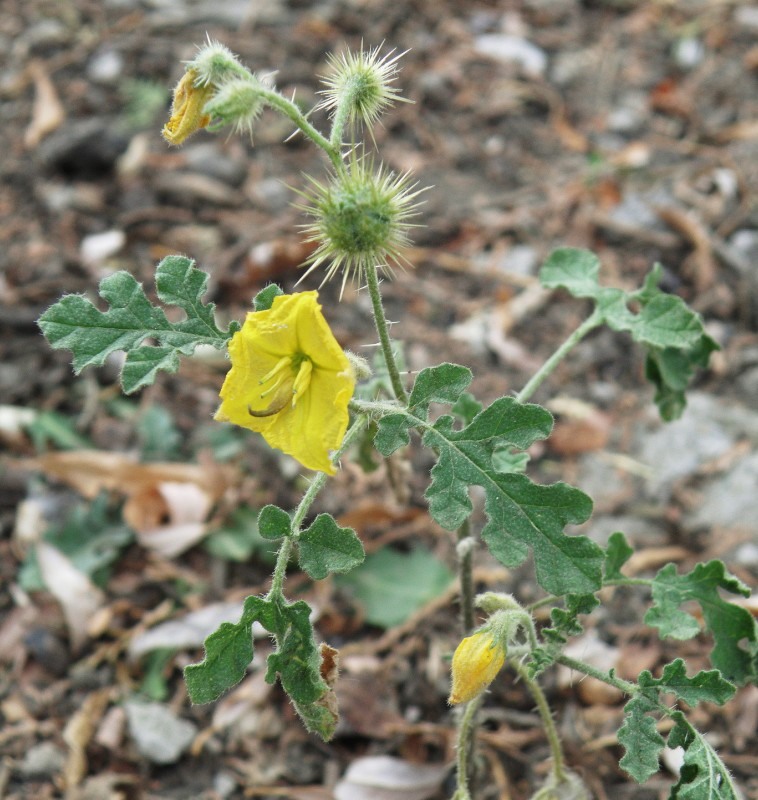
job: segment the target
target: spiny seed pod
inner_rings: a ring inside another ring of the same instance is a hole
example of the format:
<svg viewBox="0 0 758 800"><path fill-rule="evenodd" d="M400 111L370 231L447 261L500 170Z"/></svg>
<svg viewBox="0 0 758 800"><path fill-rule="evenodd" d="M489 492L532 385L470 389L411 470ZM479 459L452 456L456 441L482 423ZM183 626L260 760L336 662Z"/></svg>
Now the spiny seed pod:
<svg viewBox="0 0 758 800"><path fill-rule="evenodd" d="M344 172L334 175L325 186L312 178L310 191L301 193L306 202L299 207L315 220L304 227L309 242L318 242L319 246L309 259L306 275L328 262L324 282L339 271L344 270L342 289L354 271L359 280L365 267L374 264L391 273L394 266L402 267L407 263L401 251L408 245L408 232L414 226L410 221L418 212L418 204L414 202L422 190L416 190L416 184L411 184L407 174L397 175L382 168L376 169L368 158L353 155Z"/></svg>
<svg viewBox="0 0 758 800"><path fill-rule="evenodd" d="M348 51L338 56L328 56L329 72L322 79L326 89L321 91L323 99L318 106L335 112L344 105L349 123L361 122L368 126L372 125L386 108L398 101L407 102L391 84L397 73L397 62L405 53L394 55L394 49L383 56L379 56L380 46L366 52L362 47L358 54Z"/></svg>
<svg viewBox="0 0 758 800"><path fill-rule="evenodd" d="M452 687L448 702L452 705L468 702L476 697L488 687L505 663L506 651L490 629L486 627L463 639L456 649L452 659Z"/></svg>

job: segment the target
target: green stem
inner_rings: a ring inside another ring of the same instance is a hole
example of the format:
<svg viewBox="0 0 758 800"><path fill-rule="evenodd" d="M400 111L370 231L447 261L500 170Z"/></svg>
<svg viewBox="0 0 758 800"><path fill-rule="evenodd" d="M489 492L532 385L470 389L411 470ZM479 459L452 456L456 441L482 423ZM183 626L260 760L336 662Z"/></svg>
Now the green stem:
<svg viewBox="0 0 758 800"><path fill-rule="evenodd" d="M542 383L554 370L560 362L576 344L592 330L602 324L603 318L599 311L595 310L564 342L543 365L528 382L524 388L516 395L516 400L521 403L525 403L532 396Z"/></svg>
<svg viewBox="0 0 758 800"><path fill-rule="evenodd" d="M300 528L312 504L329 477L326 472L319 472L315 477L304 494L293 516L292 525L292 533L283 540L278 552L270 589L266 596L267 601L273 598L283 598L283 583L293 546L300 534ZM355 419L353 423L344 436L341 446L334 454L331 460L335 466L338 461L363 430L367 421L367 415L361 415Z"/></svg>
<svg viewBox="0 0 758 800"><path fill-rule="evenodd" d="M344 129L352 107L352 98L351 93L348 93L339 104L334 114L330 138L330 145L335 151L340 152L343 143L342 140Z"/></svg>
<svg viewBox="0 0 758 800"><path fill-rule="evenodd" d="M405 405L408 401L408 396L401 379L395 358L389 333L389 329L383 306L381 294L379 287L378 272L376 265L372 264L366 267L367 284L372 303L375 326L378 333L384 358L390 379L396 398Z"/></svg>
<svg viewBox="0 0 758 800"><path fill-rule="evenodd" d="M260 95L267 104L281 112L291 120L303 134L309 138L326 153L336 170L340 172L345 168L343 163L339 148L335 148L307 119L295 103L287 99L277 92L270 90L261 90Z"/></svg>
<svg viewBox="0 0 758 800"><path fill-rule="evenodd" d="M638 693L638 688L636 684L626 681L617 678L584 662L574 659L563 654L560 654L555 657L556 662L601 681L616 688L627 695L633 696Z"/></svg>
<svg viewBox="0 0 758 800"><path fill-rule="evenodd" d="M469 519L467 518L457 530L458 552L458 570L460 586L460 620L463 637L467 636L474 627L474 599L473 576L473 560L474 540L471 535Z"/></svg>
<svg viewBox="0 0 758 800"><path fill-rule="evenodd" d="M481 694L466 705L458 725L457 748L457 789L451 800L471 800L470 788L471 764L473 760L476 726L476 715L483 698L483 694Z"/></svg>
<svg viewBox="0 0 758 800"><path fill-rule="evenodd" d="M527 686L534 700L545 731L552 756L552 772L558 785L566 779L565 761L558 732L546 697L539 683L530 677L526 668L518 661L511 661L513 667Z"/></svg>

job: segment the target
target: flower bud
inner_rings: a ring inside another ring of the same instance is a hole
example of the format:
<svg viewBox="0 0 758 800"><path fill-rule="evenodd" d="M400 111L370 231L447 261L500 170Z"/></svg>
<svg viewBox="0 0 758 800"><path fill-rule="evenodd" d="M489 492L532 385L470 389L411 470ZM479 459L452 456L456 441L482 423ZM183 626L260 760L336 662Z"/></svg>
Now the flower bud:
<svg viewBox="0 0 758 800"><path fill-rule="evenodd" d="M212 118L214 128L232 124L237 133L246 133L251 136L255 122L265 106L265 100L260 92L273 89L272 75L259 76L249 73L244 76L234 77L225 81L213 97L205 106L205 110Z"/></svg>
<svg viewBox="0 0 758 800"><path fill-rule="evenodd" d="M235 77L245 77L251 73L241 64L236 57L228 48L221 44L213 41L209 38L206 44L199 48L197 56L191 61L187 63L187 71L193 70L196 76L196 84L200 86L211 86L218 87L223 83Z"/></svg>
<svg viewBox="0 0 758 800"><path fill-rule="evenodd" d="M484 627L469 637L464 638L456 649L452 661L452 687L448 702L453 705L467 702L475 698L489 686L505 663L506 651L489 627Z"/></svg>

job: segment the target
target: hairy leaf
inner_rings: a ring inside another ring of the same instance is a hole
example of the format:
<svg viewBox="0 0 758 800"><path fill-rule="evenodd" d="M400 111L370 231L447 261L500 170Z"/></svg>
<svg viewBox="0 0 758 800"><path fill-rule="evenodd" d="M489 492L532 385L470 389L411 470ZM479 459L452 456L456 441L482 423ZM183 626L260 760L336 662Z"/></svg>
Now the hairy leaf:
<svg viewBox="0 0 758 800"><path fill-rule="evenodd" d="M566 609L553 608L551 612L552 627L543 629L541 634L549 641L563 643L570 637L579 635L584 629L578 619L580 614L588 614L599 605L600 600L593 594L576 595L571 594L566 597Z"/></svg>
<svg viewBox="0 0 758 800"><path fill-rule="evenodd" d="M632 776L640 784L659 771L659 757L665 743L663 737L657 732L655 720L646 713L650 710L650 705L646 698L637 696L631 699L625 706L625 720L618 733L618 740L624 747L626 752L620 761L620 766Z"/></svg>
<svg viewBox="0 0 758 800"><path fill-rule="evenodd" d="M537 405L521 404L512 398L500 398L474 416L464 428L456 429L454 416L444 415L431 424L428 420L428 405L431 401L455 403L468 384L470 373L465 368L445 364L419 373L420 388L411 393L412 404L409 410L390 414L380 420L375 445L385 456L408 442L410 429L420 429L424 444L438 454L438 460L431 473L432 481L426 493L431 515L443 528L456 529L472 511L468 487L481 486L485 491L488 522L482 532L482 538L498 561L509 567L519 566L533 548L538 583L547 591L556 594L595 592L601 584L602 549L585 537L564 535L566 524L584 522L591 514L592 502L584 493L563 483L541 486L514 471L513 450L526 450L534 441L549 436L553 421L549 412ZM506 451L510 457L507 462L502 458Z"/></svg>
<svg viewBox="0 0 758 800"><path fill-rule="evenodd" d="M687 306L681 298L663 292L657 287L663 274L660 265L656 265L646 278L642 289L632 292L600 286L598 279L600 262L592 252L569 248L563 248L553 252L541 269L540 280L548 288L564 288L576 297L593 299L601 321L616 331L627 331L647 349L646 377L656 386L655 401L663 418L667 420L677 419L681 414L686 403L684 392L696 369L707 366L710 354L718 345L705 331L701 317Z"/></svg>
<svg viewBox="0 0 758 800"><path fill-rule="evenodd" d="M121 381L125 392L129 393L153 382L158 371L174 372L178 368L180 355L190 355L200 343L223 348L233 331L222 332L215 324L213 304L202 304L201 297L207 288L208 274L194 268L194 261L182 256L168 256L158 265L156 273L156 288L159 299L168 305L179 306L185 313L185 319L175 323L170 323L162 309L150 303L141 285L128 272L119 272L102 279L98 293L109 305L108 311L101 311L90 301L81 295L67 295L47 310L39 319L40 328L52 346L72 350L74 370L78 373L87 366L101 366L113 352L125 351L127 356L122 369ZM156 345L140 345L148 338L157 341Z"/></svg>
<svg viewBox="0 0 758 800"><path fill-rule="evenodd" d="M758 653L758 624L746 609L723 599L718 590L749 597L750 589L728 572L722 561L714 560L704 564L699 564L689 573L678 576L675 566L670 564L660 570L654 579L652 589L654 604L645 616L646 624L656 627L662 636L678 639L692 638L700 632L700 625L695 617L678 607L684 603L694 601L700 605L707 629L712 633L714 640L711 661L727 680L742 684L756 677Z"/></svg>
<svg viewBox="0 0 758 800"><path fill-rule="evenodd" d="M289 513L278 507L270 504L265 506L261 511L258 518L258 528L260 535L266 539L273 540L283 538L291 534L291 519Z"/></svg>
<svg viewBox="0 0 758 800"><path fill-rule="evenodd" d="M619 532L614 532L609 538L605 556L604 577L604 581L610 581L619 580L624 577L620 571L622 566L627 562L634 552L623 533Z"/></svg>
<svg viewBox="0 0 758 800"><path fill-rule="evenodd" d="M320 514L308 528L301 533L298 539L299 563L302 569L315 579L322 579L332 572L345 573L362 563L365 557L363 546L356 534L351 528L338 526L333 517L328 514Z"/></svg>
<svg viewBox="0 0 758 800"><path fill-rule="evenodd" d="M734 694L736 690L732 684L723 679L718 670L702 671L691 678L687 677L684 660L680 658L666 665L660 678L655 679L647 669L640 674L638 682L642 689L655 688L663 692L675 694L678 698L694 707L700 702L710 702L722 705L728 701Z"/></svg>
<svg viewBox="0 0 758 800"><path fill-rule="evenodd" d="M263 620L271 621L273 610L269 602L257 597L251 596L245 600L242 617L238 623L225 622L204 640L205 656L202 662L185 666L184 675L191 702L197 704L209 703L215 700L242 680L253 657L253 643L251 626L255 620L260 621L268 629Z"/></svg>
<svg viewBox="0 0 758 800"><path fill-rule="evenodd" d="M681 712L673 712L671 716L677 723L668 736L668 746L672 748L679 747L684 748L684 763L680 772L680 779L672 789L670 797L673 800L740 800L726 767L706 739L689 724Z"/></svg>

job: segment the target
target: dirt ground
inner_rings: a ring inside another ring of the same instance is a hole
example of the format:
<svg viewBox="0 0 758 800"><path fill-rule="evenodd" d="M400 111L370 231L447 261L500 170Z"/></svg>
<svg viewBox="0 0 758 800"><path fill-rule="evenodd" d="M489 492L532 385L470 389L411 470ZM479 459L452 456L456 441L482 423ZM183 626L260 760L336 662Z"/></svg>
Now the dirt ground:
<svg viewBox="0 0 758 800"><path fill-rule="evenodd" d="M151 289L155 264L168 253L183 252L212 274L209 294L223 319L241 318L256 291L272 281L291 291L309 252L298 231L303 214L291 206L305 174L324 175L323 160L281 117L265 112L252 142L202 131L181 148L170 149L160 137L174 83L206 35L225 44L255 71L275 71L277 88L311 108L328 52L363 45L405 51L397 85L412 103L396 105L374 133L382 160L429 187L409 257L415 266L384 285L387 308L411 371L447 360L473 367L473 391L485 402L517 390L588 312L584 303L538 288L539 263L557 246L589 247L600 256L607 284L635 288L655 261L664 265L664 286L698 309L721 349L697 380L686 418L666 428L657 421L640 354L624 336L603 330L582 343L534 397L557 413L556 439L532 455L535 479L573 482L596 499L596 514L583 531L602 543L612 530L623 529L638 549L634 570L647 576L672 559L683 569L716 556L753 587L758 569L755 447L758 427L758 5L733 0L518 0L494 2L343 0L4 0L0 20L0 168L0 442L4 448L0 508L0 798L294 798L298 799L450 797L452 778L439 771L425 794L417 772L405 787L335 796L332 787L361 756L391 755L414 765L444 767L454 756L454 716L447 704L447 658L458 640L454 596L425 605L408 623L386 630L365 621L359 604L330 580L314 587L293 569L287 588L319 609L318 634L343 651L340 730L328 746L305 734L280 689L265 684L259 666L232 696L212 706L189 706L180 671L202 653L197 641L169 636L150 648L142 637L155 626L210 606L220 615L247 595L265 591L271 564L264 551L236 561L226 543L177 549L132 532L166 523L166 504L136 463L158 461L179 465L169 478L211 493L212 517L192 530L229 527L234 510L295 503L305 484L291 462L210 422L226 367L222 357L197 357L136 396L124 400L115 384L117 362L73 376L68 353L49 348L35 321L63 292L93 293L101 277L125 268ZM618 767L622 699L597 685L550 673L545 681L570 762L598 799L667 797L674 761L641 788ZM422 473L408 481L408 497L397 499L384 467L368 475L349 462L316 505L357 529L370 552L426 547L439 563L454 565L454 542L424 514ZM547 746L530 698L509 673L496 681L482 713L480 799L527 798L546 774ZM642 621L647 597L616 592L593 619L576 655L637 674L682 654L694 669L707 667L702 640L663 644ZM727 706L693 711L748 797L758 797L758 689L748 686ZM68 535L96 530L98 543L86 553L98 589L81 599L77 624L63 591L34 574L28 551L48 527L71 519ZM360 353L372 342L366 293L327 284L321 302L341 344ZM478 554L477 587L510 591L528 603L539 597L528 568L507 572ZM57 469L44 455L88 449L87 460ZM161 760L151 750L151 730L177 748ZM138 698L150 699L156 718L139 718ZM112 457L136 459L114 478ZM328 121L319 111L311 119L323 131ZM87 476L72 489L70 470Z"/></svg>

